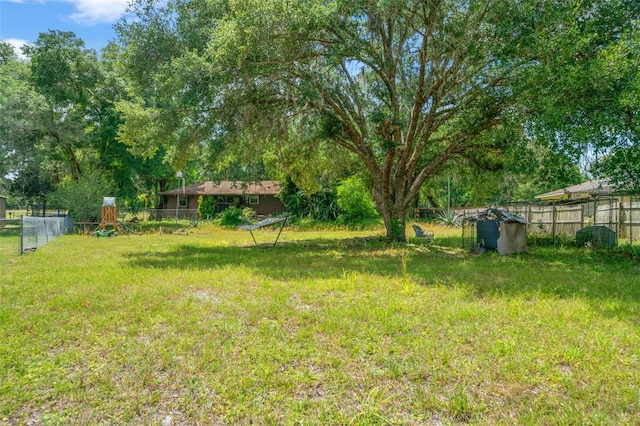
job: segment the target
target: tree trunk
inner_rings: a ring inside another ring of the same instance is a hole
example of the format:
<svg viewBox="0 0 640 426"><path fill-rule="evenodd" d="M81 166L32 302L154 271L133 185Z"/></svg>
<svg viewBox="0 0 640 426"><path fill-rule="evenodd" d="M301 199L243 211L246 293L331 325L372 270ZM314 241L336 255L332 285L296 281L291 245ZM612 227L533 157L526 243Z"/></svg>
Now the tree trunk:
<svg viewBox="0 0 640 426"><path fill-rule="evenodd" d="M401 202L396 202L396 206L392 203L378 202L378 207L382 215L386 232L385 237L393 241L403 242L407 242L406 231L406 209L403 207ZM397 207L399 203L401 207Z"/></svg>

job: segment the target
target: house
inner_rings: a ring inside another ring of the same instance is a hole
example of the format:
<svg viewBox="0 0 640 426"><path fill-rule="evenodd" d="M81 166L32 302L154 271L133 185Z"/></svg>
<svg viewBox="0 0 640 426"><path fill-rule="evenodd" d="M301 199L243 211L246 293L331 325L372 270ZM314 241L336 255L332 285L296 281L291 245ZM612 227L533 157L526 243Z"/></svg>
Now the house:
<svg viewBox="0 0 640 426"><path fill-rule="evenodd" d="M576 200L590 198L594 196L605 195L609 195L615 192L616 187L605 180L591 180L586 182L535 196L536 199L544 201Z"/></svg>
<svg viewBox="0 0 640 426"><path fill-rule="evenodd" d="M239 181L208 181L194 184L161 192L163 209L161 217L191 217L197 215L199 196L210 196L215 197L215 211L219 213L232 206L243 207L249 207L255 210L258 216L266 216L285 212L286 208L277 196L280 192L279 182L271 181L243 182Z"/></svg>

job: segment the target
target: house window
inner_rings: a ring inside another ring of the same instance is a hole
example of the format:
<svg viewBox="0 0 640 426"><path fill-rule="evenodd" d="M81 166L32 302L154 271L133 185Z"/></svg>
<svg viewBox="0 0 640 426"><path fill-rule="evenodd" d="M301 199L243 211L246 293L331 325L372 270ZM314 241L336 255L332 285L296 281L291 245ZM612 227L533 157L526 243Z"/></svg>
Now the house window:
<svg viewBox="0 0 640 426"><path fill-rule="evenodd" d="M259 204L259 196L257 195L250 195L249 198L249 204Z"/></svg>
<svg viewBox="0 0 640 426"><path fill-rule="evenodd" d="M181 196L179 196L179 206L182 207L186 207L188 204L188 197L183 195Z"/></svg>
<svg viewBox="0 0 640 426"><path fill-rule="evenodd" d="M232 206L238 204L236 198L239 202L239 197L234 196L230 195L221 195L216 197L215 209L216 213L220 213Z"/></svg>

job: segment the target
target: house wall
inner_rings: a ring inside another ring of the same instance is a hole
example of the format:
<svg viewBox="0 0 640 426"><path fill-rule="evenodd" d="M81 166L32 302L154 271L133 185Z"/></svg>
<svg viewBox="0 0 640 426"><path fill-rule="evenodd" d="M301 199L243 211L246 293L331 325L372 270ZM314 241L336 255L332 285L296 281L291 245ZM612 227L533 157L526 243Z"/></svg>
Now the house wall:
<svg viewBox="0 0 640 426"><path fill-rule="evenodd" d="M249 204L248 206L254 209L258 215L268 215L282 213L286 212L286 208L279 198L273 195L259 195L259 204Z"/></svg>
<svg viewBox="0 0 640 426"><path fill-rule="evenodd" d="M164 196L163 203L163 209L156 211L156 216L158 219L167 218L171 218L175 219L176 215L176 205L178 200L176 196ZM198 203L198 196L188 195L187 198L187 206L180 205L177 211L179 218L189 219L197 215Z"/></svg>
<svg viewBox="0 0 640 426"><path fill-rule="evenodd" d="M257 215L266 216L286 212L286 208L279 198L273 195L258 195L258 204L253 204L249 203L249 196L244 197L242 196L239 197L242 203L240 207L251 207L256 211ZM181 218L189 218L197 214L199 196L194 195L187 196L188 201L187 206L179 206L177 215ZM164 207L162 217L167 218L175 218L177 198L176 196L165 196L164 201Z"/></svg>

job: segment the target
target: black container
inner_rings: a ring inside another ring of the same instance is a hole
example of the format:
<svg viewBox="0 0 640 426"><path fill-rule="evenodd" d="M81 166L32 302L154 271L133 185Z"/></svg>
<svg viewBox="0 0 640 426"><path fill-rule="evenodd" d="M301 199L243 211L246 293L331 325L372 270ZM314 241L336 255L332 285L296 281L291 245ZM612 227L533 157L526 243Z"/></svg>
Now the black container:
<svg viewBox="0 0 640 426"><path fill-rule="evenodd" d="M494 220L481 220L477 222L477 243L479 247L484 247L485 249L496 250L497 248L497 242L500 235L498 227L498 223Z"/></svg>

